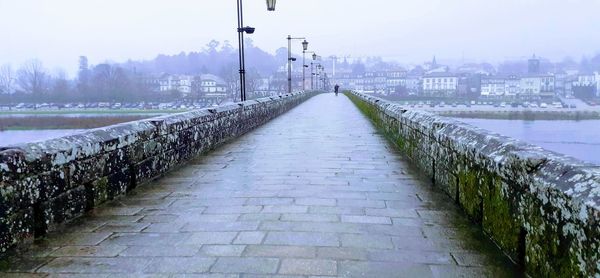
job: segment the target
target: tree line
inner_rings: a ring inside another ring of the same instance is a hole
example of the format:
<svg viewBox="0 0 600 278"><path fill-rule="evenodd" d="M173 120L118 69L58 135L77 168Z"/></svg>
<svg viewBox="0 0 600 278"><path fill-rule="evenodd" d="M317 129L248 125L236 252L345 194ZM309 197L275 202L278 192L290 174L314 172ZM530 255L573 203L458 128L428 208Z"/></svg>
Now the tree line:
<svg viewBox="0 0 600 278"><path fill-rule="evenodd" d="M31 60L26 62L16 70L9 65L0 66L0 103L12 103L27 102L31 103L52 102L60 103L67 102L123 102L173 100L181 98L181 94L175 91L157 95L157 80L163 73L172 74L181 74L197 76L201 74L213 74L223 78L233 92L237 90L239 77L238 72L237 51L226 41L222 43L213 40L204 47L201 51L168 55L161 54L152 60L144 61L136 61L130 60L123 63L111 63L107 62L94 65L90 65L87 56L80 56L77 75L74 79L69 79L64 71L59 70L51 74L39 60ZM250 39L246 43L247 71L247 85L250 90L259 86L259 79L264 76L270 76L275 73L280 66L284 65L287 59L287 50L284 48L277 50L274 56L253 45Z"/></svg>

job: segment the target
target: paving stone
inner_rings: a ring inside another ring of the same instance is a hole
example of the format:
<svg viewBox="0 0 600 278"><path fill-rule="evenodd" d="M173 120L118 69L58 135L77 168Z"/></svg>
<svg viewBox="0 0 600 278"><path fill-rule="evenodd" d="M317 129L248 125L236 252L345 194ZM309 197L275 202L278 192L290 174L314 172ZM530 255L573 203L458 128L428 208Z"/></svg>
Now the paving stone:
<svg viewBox="0 0 600 278"><path fill-rule="evenodd" d="M293 203L295 199L291 198L281 198L275 197L273 198L249 198L246 203L246 205L289 205Z"/></svg>
<svg viewBox="0 0 600 278"><path fill-rule="evenodd" d="M297 205L318 206L334 206L336 205L336 201L335 199L315 198L298 198L294 201Z"/></svg>
<svg viewBox="0 0 600 278"><path fill-rule="evenodd" d="M190 234L190 237L182 243L186 245L191 244L191 245L202 244L231 244L233 240L237 235L237 232L195 232Z"/></svg>
<svg viewBox="0 0 600 278"><path fill-rule="evenodd" d="M209 273L205 274L175 274L170 276L170 278L239 278L239 274L230 274L212 273Z"/></svg>
<svg viewBox="0 0 600 278"><path fill-rule="evenodd" d="M417 210L411 209L391 209L387 208L383 209L367 208L366 207L365 212L366 215L375 216L399 217L406 218L418 218L419 216L416 211Z"/></svg>
<svg viewBox="0 0 600 278"><path fill-rule="evenodd" d="M185 225L180 230L184 232L209 231L213 232L228 231L252 231L258 229L260 222L256 221L238 221L234 222L197 222L189 223Z"/></svg>
<svg viewBox="0 0 600 278"><path fill-rule="evenodd" d="M119 232L139 232L141 231L150 225L151 224L145 223L120 222L122 223L108 223L104 225L95 231L96 232L112 232L110 233Z"/></svg>
<svg viewBox="0 0 600 278"><path fill-rule="evenodd" d="M261 274L272 274L276 273L279 263L279 259L269 258L244 258L224 257L220 257L217 261L213 267L211 268L211 272L224 273L238 273Z"/></svg>
<svg viewBox="0 0 600 278"><path fill-rule="evenodd" d="M356 223L377 224L390 224L391 226L392 222L389 217L377 216L371 216L351 215L342 215L341 218L342 222Z"/></svg>
<svg viewBox="0 0 600 278"><path fill-rule="evenodd" d="M252 206L248 205L250 206L237 206L215 207L209 207L205 210L204 211L205 214L228 214L254 213L258 212L262 210L262 206Z"/></svg>
<svg viewBox="0 0 600 278"><path fill-rule="evenodd" d="M253 231L251 232L240 232L236 238L233 243L236 244L260 244L267 233L260 231Z"/></svg>
<svg viewBox="0 0 600 278"><path fill-rule="evenodd" d="M344 234L340 236L341 238L342 247L372 248L385 249L393 249L394 247L390 236L366 235Z"/></svg>
<svg viewBox="0 0 600 278"><path fill-rule="evenodd" d="M239 278L239 274L230 274L212 273L209 273L205 274L175 274L169 277L174 278Z"/></svg>
<svg viewBox="0 0 600 278"><path fill-rule="evenodd" d="M309 222L339 222L339 218L337 215L317 214L293 213L295 214L283 214L281 218L282 221Z"/></svg>
<svg viewBox="0 0 600 278"><path fill-rule="evenodd" d="M187 224L185 223L152 223L143 230L144 233L176 233L181 232L181 229Z"/></svg>
<svg viewBox="0 0 600 278"><path fill-rule="evenodd" d="M248 245L244 253L244 256L253 257L289 257L310 258L315 258L316 249L315 247L305 246L294 246L272 245Z"/></svg>
<svg viewBox="0 0 600 278"><path fill-rule="evenodd" d="M373 261L377 261L400 262L404 263L427 264L446 264L457 265L449 252L434 252L407 250L400 251L396 250L377 250L375 251L370 251L368 255L369 259Z"/></svg>
<svg viewBox="0 0 600 278"><path fill-rule="evenodd" d="M367 249L359 248L335 247L319 247L317 250L317 257L322 258L341 260L367 260Z"/></svg>
<svg viewBox="0 0 600 278"><path fill-rule="evenodd" d="M245 250L246 246L244 245L203 245L200 251L201 255L214 256L241 256L242 252Z"/></svg>
<svg viewBox="0 0 600 278"><path fill-rule="evenodd" d="M331 207L315 206L311 206L309 209L309 213L316 214L339 214L360 215L364 215L365 209L360 207Z"/></svg>
<svg viewBox="0 0 600 278"><path fill-rule="evenodd" d="M68 246L62 247L51 253L50 256L55 257L115 257L128 247L116 245L104 245L102 246Z"/></svg>
<svg viewBox="0 0 600 278"><path fill-rule="evenodd" d="M147 215L143 217L140 221L140 222L147 223L170 223L174 222L178 219L179 215L170 214L166 214L164 215Z"/></svg>
<svg viewBox="0 0 600 278"><path fill-rule="evenodd" d="M272 221L279 220L282 214L278 213L250 213L248 214L243 214L239 216L238 221Z"/></svg>
<svg viewBox="0 0 600 278"><path fill-rule="evenodd" d="M385 208L386 206L385 202L380 200L356 200L342 199L338 199L337 204L338 206L345 207L353 207L374 208Z"/></svg>
<svg viewBox="0 0 600 278"><path fill-rule="evenodd" d="M389 278L408 277L433 277L433 274L428 265L422 264L413 264L382 262L373 262L351 261L343 261L339 263L338 275L342 277L373 277L384 278L391 277Z"/></svg>
<svg viewBox="0 0 600 278"><path fill-rule="evenodd" d="M106 204L105 206L94 209L91 213L92 215L99 216L132 216L140 212L145 208L143 207L138 207L116 206L110 206L110 204Z"/></svg>
<svg viewBox="0 0 600 278"><path fill-rule="evenodd" d="M167 257L163 258L157 258L153 259L150 263L144 270L145 273L165 273L169 274L178 273L199 273L208 272L211 266L215 263L216 259L215 258L185 257Z"/></svg>
<svg viewBox="0 0 600 278"><path fill-rule="evenodd" d="M308 208L309 207L305 206L287 205L289 206L264 206L264 209L261 211L264 213L304 213L308 212Z"/></svg>
<svg viewBox="0 0 600 278"><path fill-rule="evenodd" d="M1 272L12 272L31 273L35 271L41 266L45 264L52 259L49 257L12 257L10 258L3 258L0 262L1 266L0 273L0 277L5 274Z"/></svg>
<svg viewBox="0 0 600 278"><path fill-rule="evenodd" d="M108 258L100 257L96 258L78 257L60 257L51 261L39 269L38 272L55 273L141 273L150 262L150 260L142 258L128 258L122 257Z"/></svg>
<svg viewBox="0 0 600 278"><path fill-rule="evenodd" d="M104 245L112 245L135 246L145 246L168 245L174 245L182 241L186 240L189 236L188 234L164 233L118 233L112 235L103 242L101 243Z"/></svg>
<svg viewBox="0 0 600 278"><path fill-rule="evenodd" d="M265 240L264 244L279 245L287 245L310 246L339 246L338 235L331 233L300 232L269 232Z"/></svg>
<svg viewBox="0 0 600 278"><path fill-rule="evenodd" d="M58 234L52 234L48 240L48 244L51 246L77 245L88 246L96 245L100 243L111 236L112 232L88 233L84 233L74 232L76 233Z"/></svg>
<svg viewBox="0 0 600 278"><path fill-rule="evenodd" d="M336 261L332 260L304 259L283 259L280 268L279 273L284 274L307 275L337 275L337 265Z"/></svg>
<svg viewBox="0 0 600 278"><path fill-rule="evenodd" d="M158 245L156 246L130 246L118 255L120 256L129 257L186 257L193 256L198 253L200 247L194 246L188 246Z"/></svg>
<svg viewBox="0 0 600 278"><path fill-rule="evenodd" d="M502 278L517 277L526 277L522 274L515 270L511 269L492 267L466 267L462 266L442 265L432 265L430 267L432 275L437 278L448 277L498 277Z"/></svg>

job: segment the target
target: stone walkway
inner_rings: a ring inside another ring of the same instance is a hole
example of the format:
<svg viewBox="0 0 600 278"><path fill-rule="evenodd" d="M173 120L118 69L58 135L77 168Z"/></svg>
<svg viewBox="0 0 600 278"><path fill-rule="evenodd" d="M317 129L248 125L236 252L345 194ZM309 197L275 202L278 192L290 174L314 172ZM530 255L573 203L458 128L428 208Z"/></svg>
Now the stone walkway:
<svg viewBox="0 0 600 278"><path fill-rule="evenodd" d="M454 203L433 187L394 150L345 96L318 95L264 126L136 191L131 195L97 209L59 233L54 233L28 253L10 259L8 273L0 273L1 277L137 277L141 276L160 277L317 277L324 276L362 277L402 277L519 276L519 272L461 213Z"/></svg>

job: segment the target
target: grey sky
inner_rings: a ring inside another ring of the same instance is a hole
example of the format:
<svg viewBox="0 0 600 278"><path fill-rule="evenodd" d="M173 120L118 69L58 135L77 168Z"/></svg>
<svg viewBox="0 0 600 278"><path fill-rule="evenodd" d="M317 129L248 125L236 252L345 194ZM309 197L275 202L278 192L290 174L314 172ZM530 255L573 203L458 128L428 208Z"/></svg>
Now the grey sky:
<svg viewBox="0 0 600 278"><path fill-rule="evenodd" d="M591 55L600 51L600 0L279 0L276 13L266 12L265 0L245 0L245 24L258 28L252 38L259 47L272 52L286 44L285 35L307 36L312 49L323 55L381 56L408 64L428 60L435 54L441 60L461 59L464 53L466 60L484 60L493 61L528 56L533 53L553 59L560 59L565 56L579 58L583 55ZM79 55L88 55L92 64L106 60L149 59L160 53L170 54L201 49L212 39L229 40L236 46L235 0L0 0L0 64L9 63L16 67L27 59L38 58L49 68L62 67L73 73Z"/></svg>

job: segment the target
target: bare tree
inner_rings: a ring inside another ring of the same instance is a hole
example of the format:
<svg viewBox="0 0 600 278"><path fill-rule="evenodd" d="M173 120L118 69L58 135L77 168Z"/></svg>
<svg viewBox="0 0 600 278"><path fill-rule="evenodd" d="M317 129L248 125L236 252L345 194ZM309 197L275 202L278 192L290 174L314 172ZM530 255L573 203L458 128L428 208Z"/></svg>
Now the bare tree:
<svg viewBox="0 0 600 278"><path fill-rule="evenodd" d="M249 94L250 98L253 98L251 99L262 97L262 95L261 95L256 92L261 86L262 80L260 74L256 68L251 68L248 72L247 74L246 81L247 90Z"/></svg>
<svg viewBox="0 0 600 278"><path fill-rule="evenodd" d="M232 101L239 100L240 83L239 78L239 74L237 66L235 63L231 63L224 65L221 69L220 74L228 86L228 94Z"/></svg>
<svg viewBox="0 0 600 278"><path fill-rule="evenodd" d="M53 101L65 102L69 101L73 101L73 96L70 95L71 90L67 76L65 71L61 69L57 69L52 79L52 85L51 92Z"/></svg>
<svg viewBox="0 0 600 278"><path fill-rule="evenodd" d="M13 92L14 88L14 84L15 78L14 73L10 65L9 64L5 64L0 67L0 94L10 94Z"/></svg>
<svg viewBox="0 0 600 278"><path fill-rule="evenodd" d="M25 63L17 72L17 83L26 93L30 93L36 95L41 95L45 93L48 89L48 76L42 64L39 60L32 60Z"/></svg>

